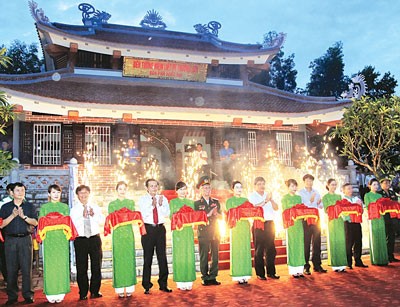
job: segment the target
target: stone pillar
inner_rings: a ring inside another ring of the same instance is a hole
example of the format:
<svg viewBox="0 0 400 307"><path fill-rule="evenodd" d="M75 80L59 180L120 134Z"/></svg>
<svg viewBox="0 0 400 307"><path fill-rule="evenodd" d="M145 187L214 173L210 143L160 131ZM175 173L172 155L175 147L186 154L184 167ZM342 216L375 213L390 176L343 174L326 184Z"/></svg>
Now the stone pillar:
<svg viewBox="0 0 400 307"><path fill-rule="evenodd" d="M10 179L10 183L13 182L20 182L19 175L19 169L20 167L19 160L15 158L13 158L17 163L15 167L11 170L9 177Z"/></svg>
<svg viewBox="0 0 400 307"><path fill-rule="evenodd" d="M78 164L77 159L73 158L72 158L69 163L68 168L69 166L69 192L68 199L69 207L72 208L74 202L76 185L77 187L78 183ZM71 252L70 254L71 266L72 280L75 280L76 276L76 268L75 257L74 246L72 242L70 242L70 248Z"/></svg>
<svg viewBox="0 0 400 307"><path fill-rule="evenodd" d="M346 168L349 172L349 177L350 183L353 187L353 194L358 195L359 193L359 187L357 183L357 176L356 169L357 167L352 160L350 160L348 161L348 165Z"/></svg>

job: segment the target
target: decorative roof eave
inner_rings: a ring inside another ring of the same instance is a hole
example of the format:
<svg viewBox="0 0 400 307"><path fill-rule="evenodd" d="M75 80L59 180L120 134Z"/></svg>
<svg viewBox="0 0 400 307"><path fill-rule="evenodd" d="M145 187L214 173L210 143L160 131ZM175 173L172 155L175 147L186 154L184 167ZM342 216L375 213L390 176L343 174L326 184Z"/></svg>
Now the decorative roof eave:
<svg viewBox="0 0 400 307"><path fill-rule="evenodd" d="M162 47L146 46L131 44L125 44L103 41L83 36L75 35L62 31L49 24L38 23L36 26L39 32L45 35L47 42L69 48L71 43L77 43L79 50L111 55L115 49L121 51L121 56L132 56L144 58L154 58L168 60L210 64L212 60L217 60L221 64L234 64L245 65L252 61L255 64L265 64L272 60L281 47L277 47L272 49L260 49L256 51L248 52L213 52L175 49Z"/></svg>
<svg viewBox="0 0 400 307"><path fill-rule="evenodd" d="M127 105L105 104L70 101L44 97L36 95L29 94L0 87L0 90L5 90L8 96L8 100L13 104L22 105L24 110L28 111L35 112L66 116L70 110L75 110L79 112L79 116L85 117L104 118L122 118L124 113L131 113L133 118L165 120L175 120L198 121L231 123L234 118L240 118L243 123L256 124L275 124L276 121L282 121L284 125L295 125L319 123L337 121L341 119L344 111L344 106L338 106L318 111L297 113L278 113L242 110L229 110L205 108L197 108L189 107L185 108L179 107L169 107L142 105Z"/></svg>

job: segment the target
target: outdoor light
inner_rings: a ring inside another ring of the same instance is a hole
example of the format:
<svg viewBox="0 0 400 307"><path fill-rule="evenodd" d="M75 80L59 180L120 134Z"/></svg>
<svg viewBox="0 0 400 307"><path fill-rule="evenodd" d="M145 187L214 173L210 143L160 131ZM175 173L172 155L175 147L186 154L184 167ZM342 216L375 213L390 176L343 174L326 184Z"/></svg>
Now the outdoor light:
<svg viewBox="0 0 400 307"><path fill-rule="evenodd" d="M281 127L283 125L283 121L281 120L276 120L273 126L276 127Z"/></svg>
<svg viewBox="0 0 400 307"><path fill-rule="evenodd" d="M132 121L132 114L130 113L123 113L122 118L123 122L128 122Z"/></svg>
<svg viewBox="0 0 400 307"><path fill-rule="evenodd" d="M79 111L75 110L69 110L68 113L68 119L73 120L77 120L75 119L79 118Z"/></svg>

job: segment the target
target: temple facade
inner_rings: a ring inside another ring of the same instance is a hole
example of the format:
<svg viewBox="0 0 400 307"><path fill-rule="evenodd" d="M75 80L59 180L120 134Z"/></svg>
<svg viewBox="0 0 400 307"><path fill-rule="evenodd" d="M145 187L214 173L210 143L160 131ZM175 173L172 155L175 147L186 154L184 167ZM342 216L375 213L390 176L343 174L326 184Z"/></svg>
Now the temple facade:
<svg viewBox="0 0 400 307"><path fill-rule="evenodd" d="M350 99L338 100L333 97L309 97L286 92L257 84L250 81L256 74L269 69L269 63L284 44L285 34L276 34L263 44L243 44L224 41L218 37L222 25L216 21L194 25L194 34L168 30L160 15L154 11L149 11L138 26L128 26L109 23L110 14L96 10L89 4L78 5L82 16L82 25L74 25L52 22L32 0L30 6L45 60L45 70L41 73L25 75L0 75L0 90L6 91L9 103L16 105L17 118L8 130L8 136L15 157L19 159L21 169L37 174L45 170L66 170L72 158L82 165L88 160L99 169L99 189L111 184L106 178L120 163L121 155L127 147L128 142L133 142L139 153L138 161L143 164L153 160L157 161L164 187L169 190L181 176L185 161L196 143L202 143L215 177L221 176L219 153L223 140L227 139L238 157L245 157L256 167L260 167L268 151L274 151L281 163L291 166L295 145L306 146L309 131L316 127L327 127L338 122L342 118L343 109L351 103Z"/></svg>

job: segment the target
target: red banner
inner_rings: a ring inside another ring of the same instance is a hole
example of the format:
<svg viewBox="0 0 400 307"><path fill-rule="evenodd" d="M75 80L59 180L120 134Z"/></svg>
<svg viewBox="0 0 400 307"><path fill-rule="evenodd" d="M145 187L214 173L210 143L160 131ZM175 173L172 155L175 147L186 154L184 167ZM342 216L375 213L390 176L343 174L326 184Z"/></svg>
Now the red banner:
<svg viewBox="0 0 400 307"><path fill-rule="evenodd" d="M283 221L284 227L286 229L294 225L295 220L306 220L308 225L315 224L317 224L319 217L318 209L314 208L310 208L306 206L303 204L298 204L293 207L285 210L284 210L282 214Z"/></svg>
<svg viewBox="0 0 400 307"><path fill-rule="evenodd" d="M104 237L111 233L111 230L121 226L127 225L131 225L135 224L139 226L140 231L141 235L145 235L146 231L142 217L141 213L138 211L133 211L127 208L123 207L123 208L113 212L107 216L105 221L104 228Z"/></svg>
<svg viewBox="0 0 400 307"><path fill-rule="evenodd" d="M381 198L374 202L369 204L368 207L368 215L370 220L379 218L387 213L390 213L390 217L392 218L396 218L400 219L400 205L398 202L391 200L388 198Z"/></svg>
<svg viewBox="0 0 400 307"><path fill-rule="evenodd" d="M335 205L327 207L327 212L329 220L331 220L339 218L343 216L349 216L352 223L362 223L362 219L363 209L361 205L351 203L347 199L343 199L336 202Z"/></svg>
<svg viewBox="0 0 400 307"><path fill-rule="evenodd" d="M241 205L235 208L228 209L226 220L227 219L228 228L232 228L236 226L237 221L242 220L254 220L254 227L257 228L264 229L264 224L255 222L258 221L264 222L263 211L262 207L257 207L253 206L250 202L246 201Z"/></svg>
<svg viewBox="0 0 400 307"><path fill-rule="evenodd" d="M191 208L188 206L184 205L181 209L172 215L171 224L171 230L182 230L184 226L195 225L206 225L208 221L206 212L204 210L196 211Z"/></svg>
<svg viewBox="0 0 400 307"><path fill-rule="evenodd" d="M77 231L71 220L70 216L65 216L58 212L51 212L45 216L40 218L38 222L37 233L36 239L40 244L46 237L46 232L54 230L63 230L67 240L74 240L78 235Z"/></svg>
<svg viewBox="0 0 400 307"><path fill-rule="evenodd" d="M151 59L124 57L123 70L123 76L127 77L148 78L162 79L181 80L188 81L205 82L207 73L207 64L181 62Z"/></svg>

